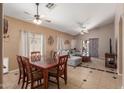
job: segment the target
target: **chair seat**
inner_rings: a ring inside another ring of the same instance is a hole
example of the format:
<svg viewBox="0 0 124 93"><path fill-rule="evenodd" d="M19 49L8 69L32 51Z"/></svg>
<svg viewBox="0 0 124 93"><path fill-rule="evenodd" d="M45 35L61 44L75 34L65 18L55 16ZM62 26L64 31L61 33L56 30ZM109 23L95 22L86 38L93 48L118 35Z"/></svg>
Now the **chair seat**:
<svg viewBox="0 0 124 93"><path fill-rule="evenodd" d="M49 75L52 76L56 76L57 74L57 69L56 68L52 68L51 70L50 68Z"/></svg>
<svg viewBox="0 0 124 93"><path fill-rule="evenodd" d="M35 81L39 80L43 78L43 73L42 75L41 71L34 71L32 72L33 78L34 82ZM31 78L30 77L30 79L31 79Z"/></svg>
<svg viewBox="0 0 124 93"><path fill-rule="evenodd" d="M63 78L65 82L66 85L67 83L67 65L68 55L62 55L64 56L59 56L58 59L58 63L57 67L50 70L49 73L49 81L53 82L54 83L58 85L58 88L60 88L59 85L59 77ZM50 80L50 76L51 77L57 78L56 79L57 82L55 82L51 80Z"/></svg>
<svg viewBox="0 0 124 93"><path fill-rule="evenodd" d="M49 72L50 77L51 76L55 76L56 78L57 74L57 69L56 68L52 68ZM59 75L57 76L60 76L64 73L60 71L58 73Z"/></svg>

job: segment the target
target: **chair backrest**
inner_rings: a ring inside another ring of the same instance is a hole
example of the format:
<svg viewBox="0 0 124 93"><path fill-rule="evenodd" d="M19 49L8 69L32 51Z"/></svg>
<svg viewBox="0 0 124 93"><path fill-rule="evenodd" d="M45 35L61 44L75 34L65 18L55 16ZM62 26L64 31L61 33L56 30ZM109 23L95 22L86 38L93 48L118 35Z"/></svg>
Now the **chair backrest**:
<svg viewBox="0 0 124 93"><path fill-rule="evenodd" d="M42 60L41 59L41 55L40 51L33 51L35 52L31 52L31 61L33 62Z"/></svg>
<svg viewBox="0 0 124 93"><path fill-rule="evenodd" d="M64 56L59 56L58 63L58 70L57 70L59 74L60 75L64 74L67 69L67 67L68 55L62 55Z"/></svg>
<svg viewBox="0 0 124 93"><path fill-rule="evenodd" d="M16 55L17 59L19 70L21 74L23 73L23 69L22 58L21 56L17 55L17 57Z"/></svg>
<svg viewBox="0 0 124 93"><path fill-rule="evenodd" d="M28 79L32 79L33 77L32 73L32 69L31 65L29 61L29 58L25 57L22 57L22 61L24 66L25 71L25 75L26 75Z"/></svg>

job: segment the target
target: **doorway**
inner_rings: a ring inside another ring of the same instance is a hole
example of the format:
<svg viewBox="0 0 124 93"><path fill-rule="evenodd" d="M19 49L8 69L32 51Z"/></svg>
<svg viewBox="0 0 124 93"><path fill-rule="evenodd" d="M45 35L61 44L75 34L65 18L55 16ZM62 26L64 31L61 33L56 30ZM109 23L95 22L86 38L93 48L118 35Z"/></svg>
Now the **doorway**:
<svg viewBox="0 0 124 93"><path fill-rule="evenodd" d="M99 39L97 38L90 38L89 41L89 54L91 57L95 57L98 58L98 45Z"/></svg>

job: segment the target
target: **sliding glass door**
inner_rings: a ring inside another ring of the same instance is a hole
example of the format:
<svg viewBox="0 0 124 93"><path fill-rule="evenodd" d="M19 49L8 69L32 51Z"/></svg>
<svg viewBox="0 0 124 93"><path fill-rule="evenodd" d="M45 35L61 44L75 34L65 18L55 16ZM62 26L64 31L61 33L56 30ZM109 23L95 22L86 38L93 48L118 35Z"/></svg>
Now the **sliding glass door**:
<svg viewBox="0 0 124 93"><path fill-rule="evenodd" d="M98 57L98 45L99 39L97 38L90 38L89 41L89 55L92 57Z"/></svg>

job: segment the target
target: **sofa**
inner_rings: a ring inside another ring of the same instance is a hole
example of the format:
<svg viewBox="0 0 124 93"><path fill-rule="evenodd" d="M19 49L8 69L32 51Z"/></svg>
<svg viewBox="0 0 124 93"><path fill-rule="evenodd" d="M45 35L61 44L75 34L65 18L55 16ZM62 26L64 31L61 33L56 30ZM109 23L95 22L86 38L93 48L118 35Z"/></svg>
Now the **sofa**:
<svg viewBox="0 0 124 93"><path fill-rule="evenodd" d="M83 59L79 56L70 56L67 63L68 65L76 67L77 66L81 64L82 60Z"/></svg>
<svg viewBox="0 0 124 93"><path fill-rule="evenodd" d="M77 66L80 64L81 64L82 60L82 57L80 57L81 53L72 49L68 50L70 49L66 50L62 50L56 51L57 54L62 55L69 55L68 62L67 63L68 65L76 67Z"/></svg>
<svg viewBox="0 0 124 93"><path fill-rule="evenodd" d="M68 50L70 49L66 50L62 50L60 51L56 51L60 53L57 54L64 55L69 55L68 62L67 63L68 65L76 67L77 66L80 64L81 64L82 60L82 57L80 57L81 53L80 52L73 49Z"/></svg>

